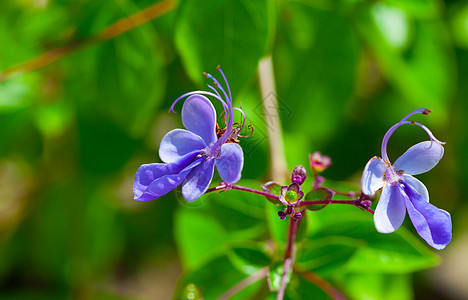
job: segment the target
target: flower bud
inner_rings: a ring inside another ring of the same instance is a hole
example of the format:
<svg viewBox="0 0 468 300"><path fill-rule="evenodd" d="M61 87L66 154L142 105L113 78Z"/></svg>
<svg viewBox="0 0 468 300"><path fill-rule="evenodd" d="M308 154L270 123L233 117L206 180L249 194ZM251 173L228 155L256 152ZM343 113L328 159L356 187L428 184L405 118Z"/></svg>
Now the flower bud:
<svg viewBox="0 0 468 300"><path fill-rule="evenodd" d="M318 151L311 154L309 154L309 160L311 168L316 172L321 172L328 168L331 164L331 160L330 157L323 155L319 152Z"/></svg>
<svg viewBox="0 0 468 300"><path fill-rule="evenodd" d="M282 220L286 218L287 215L286 214L284 211L278 211L278 215Z"/></svg>
<svg viewBox="0 0 468 300"><path fill-rule="evenodd" d="M300 220L302 217L302 213L298 212L293 215L293 220L296 221Z"/></svg>
<svg viewBox="0 0 468 300"><path fill-rule="evenodd" d="M299 165L294 168L291 179L292 183L295 183L299 185L302 185L307 177L307 173L305 167L301 165Z"/></svg>

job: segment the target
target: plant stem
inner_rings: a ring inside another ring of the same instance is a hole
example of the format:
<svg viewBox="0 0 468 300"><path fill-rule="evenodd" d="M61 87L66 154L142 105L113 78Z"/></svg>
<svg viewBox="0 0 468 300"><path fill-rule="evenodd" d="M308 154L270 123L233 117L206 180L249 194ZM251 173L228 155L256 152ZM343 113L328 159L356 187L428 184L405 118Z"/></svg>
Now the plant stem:
<svg viewBox="0 0 468 300"><path fill-rule="evenodd" d="M204 194L216 191L223 192L229 190L238 190L252 193L256 194L275 199L276 200L280 201L280 196L276 195L270 193L249 188L238 185L233 184L224 182L222 182L216 187L215 187L208 189Z"/></svg>
<svg viewBox="0 0 468 300"><path fill-rule="evenodd" d="M277 295L277 300L282 300L283 298L287 283L287 278L289 273L292 269L294 263L296 248L294 247L294 243L298 229L301 223L301 219L295 222L291 217L290 220L288 234L288 239L285 251L283 267L283 272L281 280L280 288Z"/></svg>
<svg viewBox="0 0 468 300"><path fill-rule="evenodd" d="M374 211L367 206L361 203L360 198L355 198L357 199L349 200L329 200L309 201L303 201L299 202L298 206L305 206L321 204L343 204L352 205L364 210L365 210L373 214L374 214Z"/></svg>
<svg viewBox="0 0 468 300"><path fill-rule="evenodd" d="M263 191L260 191L238 185L222 182L218 186L208 189L204 194L217 191L222 192L229 190L238 190L256 194L275 199L282 204L284 204L280 200L280 196ZM374 211L365 205L361 203L362 197L351 200L332 200L332 199L313 201L301 201L296 205L303 206L324 204L341 204L352 205L369 212L374 214Z"/></svg>

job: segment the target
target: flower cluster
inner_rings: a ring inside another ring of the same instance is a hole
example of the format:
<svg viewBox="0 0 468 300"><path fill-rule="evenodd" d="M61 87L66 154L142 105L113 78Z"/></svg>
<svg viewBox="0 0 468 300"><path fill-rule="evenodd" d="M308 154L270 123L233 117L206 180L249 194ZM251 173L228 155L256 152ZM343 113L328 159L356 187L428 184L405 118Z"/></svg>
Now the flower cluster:
<svg viewBox="0 0 468 300"><path fill-rule="evenodd" d="M205 77L213 80L213 85L207 85L213 91L195 91L184 94L175 100L170 109L174 113L174 107L181 99L185 99L181 112L182 122L186 129L175 129L167 133L162 139L159 150L159 155L163 163L143 164L137 171L133 188L134 199L140 201L154 200L181 185L183 197L190 202L195 201L207 191L213 177L215 166L224 183L208 191L224 191L230 188L263 195L277 205L286 205L285 211L279 211L278 215L282 219L289 217L295 221L301 220L305 207L311 210L318 210L331 203L351 204L374 214L374 221L377 231L384 233L390 233L398 229L404 221L407 212L418 233L428 244L436 249L442 249L450 243L452 235L451 215L429 203L429 195L425 185L413 176L429 171L440 161L444 152L443 143L436 139L430 130L422 124L408 120L414 114L427 114L431 112L426 109L419 109L406 116L388 130L384 137L381 148L382 158L375 156L366 164L361 181L361 196L353 200L334 200L333 195L338 194L350 197L356 196L354 192L345 193L321 186L324 179L319 174L331 165L331 159L318 152L308 156L314 176L313 190L304 197L301 187L307 176L305 168L298 165L292 172L290 185L282 186L273 182L267 182L262 186L263 192L233 184L240 180L243 166L243 150L238 144L239 134L245 124L245 116L240 108L234 107L231 92L225 75L218 65L218 69L224 80L226 89L211 75L204 73ZM390 138L397 128L406 124L417 125L426 131L430 139L412 146L392 164L387 154L387 145ZM220 102L224 110L225 128L221 128L217 122L216 111L212 103L206 96L210 96ZM370 209L370 196L374 195L378 190L382 190L375 212ZM238 110L243 117L241 124L233 122L234 110Z"/></svg>
<svg viewBox="0 0 468 300"><path fill-rule="evenodd" d="M187 130L181 129L175 129L167 133L162 139L159 150L159 155L163 163L144 164L137 171L133 188L134 199L140 201L149 201L164 195L178 186L182 183L182 196L191 203L205 193L211 183L215 166L223 182L234 183L240 179L243 166L243 152L241 147L236 143L236 139L244 123L233 129L233 120L234 108L244 114L239 108L233 107L233 102L229 85L223 72L218 66L219 71L224 79L228 93L212 75L204 73L206 77L213 80L215 86L207 85L214 92L199 91L189 92L176 99L170 109L173 113L176 102L187 97L183 105L181 115L183 124ZM220 101L224 109L226 128L222 131L217 123L216 112L212 102L203 95L210 96ZM224 94L224 100L220 93Z"/></svg>
<svg viewBox="0 0 468 300"><path fill-rule="evenodd" d="M281 219L284 219L289 216L295 221L297 221L302 218L302 213L299 211L295 211L294 207L299 203L304 196L304 192L302 191L301 186L307 178L307 173L305 168L301 165L295 167L291 175L291 181L292 183L288 186L281 186L280 192L279 201L286 206L285 211L279 211L278 214ZM269 190L269 186L263 185L264 190Z"/></svg>
<svg viewBox="0 0 468 300"><path fill-rule="evenodd" d="M440 250L450 243L452 235L452 227L450 214L444 210L440 209L429 203L429 194L424 184L411 175L417 175L428 171L438 164L444 153L443 143L436 139L430 130L422 124L407 120L411 116L418 113L427 114L431 112L426 109L418 109L408 115L388 130L384 137L381 148L382 158L374 157L366 164L361 181L361 191L367 195L373 195L377 190L383 189L374 215L374 222L377 230L382 233L391 233L398 229L404 220L407 212L418 233L430 246ZM411 147L392 164L389 159L386 148L389 139L396 129L405 124L417 125L422 128L428 133L430 140L419 143Z"/></svg>

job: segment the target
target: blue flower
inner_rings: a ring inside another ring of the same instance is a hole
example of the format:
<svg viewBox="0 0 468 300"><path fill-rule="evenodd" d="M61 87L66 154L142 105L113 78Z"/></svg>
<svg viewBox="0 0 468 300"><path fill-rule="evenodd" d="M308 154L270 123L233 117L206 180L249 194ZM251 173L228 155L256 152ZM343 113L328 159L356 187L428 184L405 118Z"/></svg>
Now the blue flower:
<svg viewBox="0 0 468 300"><path fill-rule="evenodd" d="M240 179L243 166L243 150L235 141L243 124L233 129L233 109L241 110L233 107L231 94L227 80L222 70L218 68L225 81L229 95L226 92L215 78L209 74L203 74L213 80L215 87L208 85L214 92L198 91L187 93L176 99L171 107L170 111L174 112L173 108L178 101L187 97L183 105L181 115L183 124L187 130L181 129L175 129L167 133L162 139L159 150L159 156L164 163L154 163L141 165L136 174L133 189L135 200L142 201L153 200L165 194L182 184L182 194L185 199L190 202L194 201L206 192L212 180L215 165L222 180L229 183L235 183ZM202 95L208 95L222 102L226 119L226 129L217 131L216 111L210 100ZM222 98L216 88L222 92L226 99Z"/></svg>
<svg viewBox="0 0 468 300"><path fill-rule="evenodd" d="M436 139L429 129L419 123L408 121L409 117L417 113L427 114L431 111L424 109L418 109L407 116L388 130L382 142L382 158L375 156L366 164L361 181L361 191L367 195L373 195L377 190L383 189L374 215L374 222L377 230L382 233L391 233L398 229L404 220L407 211L412 222L420 236L432 247L439 250L444 248L451 242L452 230L451 218L449 213L429 203L429 196L426 186L420 181L412 176L427 172L438 164L444 153L443 143ZM411 147L392 164L391 164L386 151L388 140L397 128L405 124L411 124L420 126L427 132L431 140L419 143Z"/></svg>

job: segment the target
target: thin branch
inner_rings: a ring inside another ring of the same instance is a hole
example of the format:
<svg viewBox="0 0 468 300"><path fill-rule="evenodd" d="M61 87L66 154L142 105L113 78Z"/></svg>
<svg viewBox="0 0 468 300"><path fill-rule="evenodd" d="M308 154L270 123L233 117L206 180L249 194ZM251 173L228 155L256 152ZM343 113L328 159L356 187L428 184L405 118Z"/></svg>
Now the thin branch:
<svg viewBox="0 0 468 300"><path fill-rule="evenodd" d="M369 212L373 214L374 214L374 211L367 206L363 204L362 203L358 198L351 200L329 200L309 201L301 201L297 204L300 206L318 205L321 204L341 204L352 205Z"/></svg>
<svg viewBox="0 0 468 300"><path fill-rule="evenodd" d="M346 297L342 294L326 281L313 272L301 269L296 266L293 266L294 273L295 272L314 284L325 292L332 298L336 300L346 300Z"/></svg>
<svg viewBox="0 0 468 300"><path fill-rule="evenodd" d="M223 300L228 299L232 297L238 293L252 284L258 281L267 277L269 269L270 268L266 267L262 269L241 281L218 298L218 300Z"/></svg>
<svg viewBox="0 0 468 300"><path fill-rule="evenodd" d="M287 281L286 281L288 273L290 272L293 266L295 257L296 248L294 247L294 243L298 229L301 223L301 219L295 222L291 217L290 220L288 235L288 239L285 251L283 267L283 273L281 279L280 287L277 296L277 300L283 300L285 290L287 285Z"/></svg>
<svg viewBox="0 0 468 300"><path fill-rule="evenodd" d="M267 197L272 198L279 201L281 204L280 200L280 196L266 192L253 189L229 183L223 182L221 182L219 186L208 189L204 194L216 191L223 192L229 190L238 190L252 193L260 195Z"/></svg>
<svg viewBox="0 0 468 300"><path fill-rule="evenodd" d="M110 25L98 33L92 36L82 40L72 42L66 45L46 52L36 57L6 69L0 72L0 82L13 77L24 73L33 71L53 63L65 57L78 50L113 38L131 30L139 26L165 14L175 8L176 4L175 0L164 0L153 5L141 11L120 20Z"/></svg>

